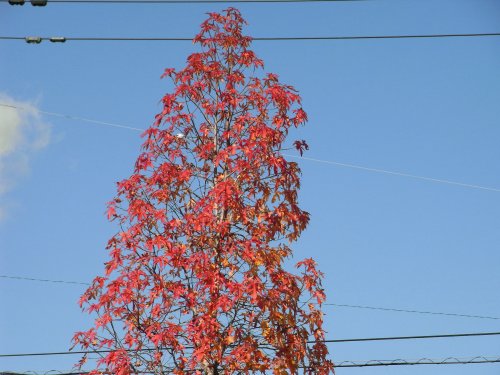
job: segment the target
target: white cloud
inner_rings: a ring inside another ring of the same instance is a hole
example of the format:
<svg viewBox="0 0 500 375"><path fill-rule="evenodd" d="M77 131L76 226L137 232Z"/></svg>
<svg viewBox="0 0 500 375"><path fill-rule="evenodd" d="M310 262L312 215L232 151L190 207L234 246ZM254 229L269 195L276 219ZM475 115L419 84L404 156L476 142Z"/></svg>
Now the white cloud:
<svg viewBox="0 0 500 375"><path fill-rule="evenodd" d="M49 144L51 137L51 128L47 123L43 122L41 118L35 103L27 101L19 101L12 98L4 93L0 93L0 137L0 199L4 201L4 195L14 187L19 180L29 172L30 159L35 152L44 148ZM0 205L0 220L5 217L6 202L1 202Z"/></svg>

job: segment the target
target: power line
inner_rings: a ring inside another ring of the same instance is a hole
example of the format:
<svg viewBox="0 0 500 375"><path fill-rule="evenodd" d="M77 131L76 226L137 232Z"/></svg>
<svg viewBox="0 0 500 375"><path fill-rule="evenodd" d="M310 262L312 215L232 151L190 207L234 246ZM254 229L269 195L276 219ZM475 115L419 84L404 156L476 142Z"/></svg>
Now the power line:
<svg viewBox="0 0 500 375"><path fill-rule="evenodd" d="M500 357L494 358L489 358L481 356L476 356L478 357L462 358L449 357L444 359L435 359L423 358L416 360L406 360L402 359L388 360L372 360L360 362L361 361L345 361L339 362L333 367L338 368L342 367L346 368L353 367L365 367L388 366L397 366L420 365L441 365L464 364L500 363Z"/></svg>
<svg viewBox="0 0 500 375"><path fill-rule="evenodd" d="M340 304L332 303L323 303L323 306L329 306L364 309L407 313L422 314L435 315L448 316L479 319L500 320L500 317L496 317L480 315L464 314L427 311L394 308L380 307L361 305ZM9 279L32 281L42 282L57 283L69 284L86 285L91 285L90 283L73 281L59 280L42 279L29 277L13 276L5 275L0 275L0 278Z"/></svg>
<svg viewBox="0 0 500 375"><path fill-rule="evenodd" d="M384 341L407 340L435 339L440 338L480 337L478 336L493 336L500 335L500 332L482 332L480 333L467 333L451 334L431 335L409 336L382 337L364 338L333 339L320 341L318 342L331 343L365 342ZM69 351L47 352L1 354L0 353L0 358L15 357L51 356L68 355L100 354L113 352L113 349L100 349L102 350L84 351ZM144 348L140 350L128 349L127 352L146 352L158 350L165 350L162 348ZM308 341L308 345L314 343L319 341ZM191 347L186 346L187 349Z"/></svg>
<svg viewBox="0 0 500 375"><path fill-rule="evenodd" d="M79 4L83 3L96 4L201 4L208 3L206 4L229 3L254 3L252 4L261 3L325 3L344 2L365 1L367 0L47 0L48 4L53 3ZM0 0L0 2L9 2L9 0Z"/></svg>
<svg viewBox="0 0 500 375"><path fill-rule="evenodd" d="M496 192L500 192L500 189L496 188L488 187L472 184L463 183L454 181L434 178L393 171L382 169L369 167L346 163L339 162L306 157L287 154L284 156L300 159L316 162L334 165L344 167L351 168L373 172L380 173L389 174L403 177L407 177L417 179L434 182L453 185L477 189L492 191Z"/></svg>
<svg viewBox="0 0 500 375"><path fill-rule="evenodd" d="M474 184L469 184L450 180L440 179L394 171L384 169L374 168L353 164L334 161L306 157L287 154L283 154L284 156L316 162L367 171L417 179L433 182L446 184L470 188L498 192L500 192L499 188L488 187ZM126 125L90 119L59 113L43 111L36 109L39 113L59 117L101 125L138 131L146 131L143 129ZM16 109L32 111L34 109L29 109L4 103L0 103L0 106Z"/></svg>
<svg viewBox="0 0 500 375"><path fill-rule="evenodd" d="M479 37L485 37L500 36L500 33L460 33L456 34L419 34L397 35L369 35L347 36L305 36L283 37L257 37L251 39L254 41L311 41L344 40L364 40L387 39L419 39L448 38ZM54 37L28 36L24 37L20 36L0 36L0 40L23 40L31 44L38 44L44 41L56 42L77 41L115 41L138 42L153 41L151 42L167 41L171 42L176 41L192 41L194 38L178 37L64 37L60 36Z"/></svg>
<svg viewBox="0 0 500 375"><path fill-rule="evenodd" d="M376 360L354 361L345 361L337 362L333 367L338 368L367 367L386 366L399 366L422 365L447 365L464 364L462 365L474 364L500 363L500 357L493 357L477 356L475 357L460 358L454 357L449 357L442 359L438 359L422 358L414 360L401 359L387 360ZM1 372L0 375L89 375L91 371L67 372L54 370L44 372L38 371L32 371L20 373L16 372ZM138 374L155 374L152 372L135 372ZM104 374L108 374L105 371Z"/></svg>
<svg viewBox="0 0 500 375"><path fill-rule="evenodd" d="M362 361L347 361L337 362L334 367L336 368L369 367L384 366L382 367L393 366L403 366L426 365L455 365L460 364L464 365L473 364L483 364L500 363L500 357L491 357L477 356L465 358L450 357L442 359L437 359L423 358L416 360L395 359L393 360L371 360L360 362ZM0 375L89 375L91 371L66 372L54 370L43 372L39 371L17 372L1 372ZM153 374L155 372L141 371L136 374ZM110 373L103 372L103 374L108 374ZM302 365L298 368L304 368Z"/></svg>
<svg viewBox="0 0 500 375"><path fill-rule="evenodd" d="M356 342L379 341L409 340L433 339L442 338L455 338L466 337L489 336L495 336L500 335L500 332L485 332L481 333L467 333L449 334L427 335L405 336L380 337L366 338L339 339L328 340L324 340L321 342L330 343L335 343Z"/></svg>
<svg viewBox="0 0 500 375"><path fill-rule="evenodd" d="M475 364L500 363L500 357L493 357L477 356L475 357L460 358L454 357L450 357L439 359L422 358L413 360L404 359L382 360L349 361L336 361L335 368L369 367L384 366L398 366L421 365L434 365ZM18 372L0 372L0 375L89 375L91 371L67 372L53 370L44 372L40 371ZM155 374L152 372L137 372L137 374ZM108 374L105 371L104 374Z"/></svg>
<svg viewBox="0 0 500 375"><path fill-rule="evenodd" d="M329 306L342 307L353 308L374 310L396 312L423 314L435 315L450 316L459 317L472 318L483 319L500 320L500 317L485 316L477 315L466 314L450 313L441 312L425 311L418 310L400 309L394 308L378 307L362 305L337 304L333 303L325 303L322 305Z"/></svg>
<svg viewBox="0 0 500 375"><path fill-rule="evenodd" d="M89 283L73 281L58 280L42 279L16 276L0 275L0 278L9 279L23 280L32 281L42 282L57 283L71 284L86 285L90 285Z"/></svg>
<svg viewBox="0 0 500 375"><path fill-rule="evenodd" d="M145 129L124 125L113 123L97 120L96 120L60 113L43 111L38 109L34 109L39 113L51 116L64 118L72 120L87 122L96 124L125 129L139 131L144 131ZM9 104L4 103L0 103L0 106L6 107L8 108L17 109L25 111L33 111L33 108L26 108Z"/></svg>

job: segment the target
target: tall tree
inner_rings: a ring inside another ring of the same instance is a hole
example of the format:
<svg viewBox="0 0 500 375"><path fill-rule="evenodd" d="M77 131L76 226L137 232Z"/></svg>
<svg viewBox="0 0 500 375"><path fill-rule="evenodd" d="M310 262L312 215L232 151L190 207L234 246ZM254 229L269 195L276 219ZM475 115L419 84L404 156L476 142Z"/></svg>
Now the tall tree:
<svg viewBox="0 0 500 375"><path fill-rule="evenodd" d="M164 76L173 79L175 90L163 97L163 109L152 126L144 132L145 140L133 174L119 183L117 197L109 203L108 216L120 224L121 229L108 243L110 258L105 265L105 276L96 278L81 298L80 304L87 312L97 314L94 328L74 334L74 343L88 350L109 349L98 362L96 371L125 375L133 373L222 374L274 373L279 374L326 374L334 370L327 356L320 306L325 298L321 283L321 275L311 258L299 262L297 275L284 270L284 261L292 255L290 244L297 239L309 220L308 213L300 209L297 202L300 171L296 163L285 160L281 153L289 128L303 124L308 119L300 104L300 98L293 87L280 83L276 74L262 74L263 62L249 49L251 38L241 33L245 22L237 9L229 8L220 14L211 12L194 39L202 51L188 56L186 67L182 70L166 69ZM293 143L300 153L308 146L303 140Z"/></svg>

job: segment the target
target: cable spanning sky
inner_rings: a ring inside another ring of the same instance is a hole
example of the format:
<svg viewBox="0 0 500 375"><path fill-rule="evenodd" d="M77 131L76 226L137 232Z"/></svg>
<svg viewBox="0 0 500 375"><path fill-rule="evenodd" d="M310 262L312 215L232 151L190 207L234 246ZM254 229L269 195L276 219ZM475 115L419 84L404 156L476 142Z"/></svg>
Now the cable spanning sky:
<svg viewBox="0 0 500 375"><path fill-rule="evenodd" d="M253 41L265 41L272 42L283 41L314 41L357 40L399 39L416 39L439 38L462 38L485 37L499 37L500 33L458 33L454 34L418 34L396 35L362 35L340 36L273 36L253 37ZM48 41L54 43L64 43L68 41L105 42L180 42L178 41L188 42L192 41L192 38L166 37L129 37L89 36L79 36L73 37L59 36L55 37L29 36L16 36L2 35L0 40L21 40L31 44L39 44L43 41Z"/></svg>
<svg viewBox="0 0 500 375"><path fill-rule="evenodd" d="M311 214L311 224L294 247L295 259L314 256L325 275L327 339L393 337L497 331L496 320L500 315L499 199L500 111L498 104L500 47L499 36L473 37L258 41L252 47L265 64L265 71L276 73L300 92L310 123L290 134L289 145L296 139L307 139L311 150L294 158L302 168L301 206ZM9 107L0 106L0 274L43 280L76 281L82 284L41 282L0 277L0 353L33 353L69 350L72 333L87 328L92 321L78 310L77 302L88 281L103 271L106 241L118 228L105 220L105 205L115 194L116 182L128 177L141 147L140 130L150 126L160 109L160 98L173 87L160 77L166 67L182 68L188 55L198 49L191 42L79 41L70 37L192 38L208 13L236 5L248 21L247 34L257 37L385 36L483 34L500 33L500 3L495 0L372 0L229 4L192 2L161 4L80 3L50 2L45 7L13 6L0 0L0 36L14 36L22 40L0 40L0 102ZM500 342L496 335L448 339L329 343L333 361L388 359L498 358ZM499 363L478 363L473 365L341 367L336 374L422 374L433 375L498 374ZM0 357L0 371L72 372L75 356L38 356L26 358ZM68 37L67 43L25 43L26 37ZM490 190L408 177L423 177L494 189ZM328 165L325 160L351 166Z"/></svg>

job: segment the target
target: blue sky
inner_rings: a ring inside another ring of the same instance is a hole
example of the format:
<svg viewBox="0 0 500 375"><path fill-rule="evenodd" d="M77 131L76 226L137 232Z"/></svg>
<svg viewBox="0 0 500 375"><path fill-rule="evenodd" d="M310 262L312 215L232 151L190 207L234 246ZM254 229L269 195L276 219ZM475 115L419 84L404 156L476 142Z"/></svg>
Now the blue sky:
<svg viewBox="0 0 500 375"><path fill-rule="evenodd" d="M36 113L38 109L146 129L159 109L159 100L169 87L159 77L166 67L181 68L194 47L190 42L80 42L28 44L22 41L0 41L0 102L28 108L29 112L0 108L0 275L5 275L86 282L102 272L106 241L117 228L105 220L105 203L115 195L115 182L129 176L141 143L139 132ZM267 69L300 91L310 122L292 135L290 139L305 138L310 146L309 157L500 189L500 104L500 37L478 38L332 41L255 42L253 47ZM303 186L300 194L303 208L311 213L311 224L295 246L297 259L313 255L325 274L324 284L330 303L375 306L500 317L500 192L484 190L302 160ZM252 36L308 36L500 32L500 2L493 0L373 0L354 2L303 4L242 4L238 6L249 23L247 33ZM206 12L224 9L221 4L141 5L102 5L50 4L44 8L14 7L0 2L0 35L81 36L190 37L196 34ZM0 353L66 351L73 332L89 327L91 320L78 309L77 301L85 286L0 279ZM325 306L327 338L390 336L466 332L500 331L499 320L416 314ZM380 359L500 356L500 337L424 341L335 344L329 347L335 361ZM338 369L337 374L485 374L498 374L499 364L487 365ZM0 370L70 370L77 357L0 358Z"/></svg>

